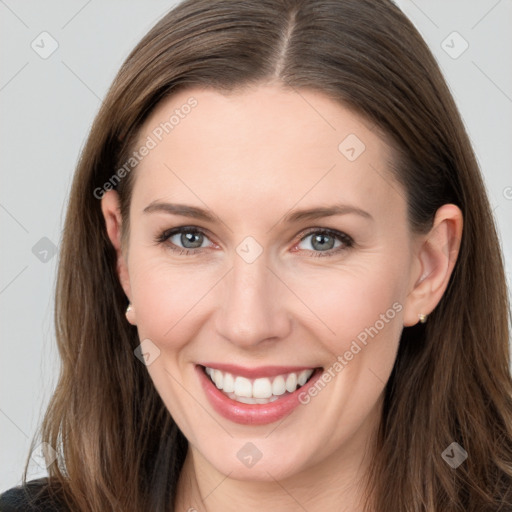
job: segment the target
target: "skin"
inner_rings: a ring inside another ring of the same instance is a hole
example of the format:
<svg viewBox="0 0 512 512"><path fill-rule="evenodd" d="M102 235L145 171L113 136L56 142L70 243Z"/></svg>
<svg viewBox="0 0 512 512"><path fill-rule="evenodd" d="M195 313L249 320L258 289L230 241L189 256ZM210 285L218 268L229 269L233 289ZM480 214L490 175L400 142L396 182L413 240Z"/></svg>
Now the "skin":
<svg viewBox="0 0 512 512"><path fill-rule="evenodd" d="M165 100L154 111L141 130L140 143L192 95L199 103L137 166L130 212L130 230L126 245L121 244L122 220L116 191L106 192L101 202L109 237L118 253L118 277L133 308L127 314L128 321L137 326L141 340L150 339L161 353L147 368L161 398L190 443L180 481L175 510L298 510L363 510L363 475L370 465L375 431L379 424L384 388L392 370L402 327L417 324L419 313L430 314L442 297L454 265L462 230L462 212L452 204L438 209L431 232L421 235L412 233L407 222L406 193L390 172L391 151L382 136L358 115L316 91L293 92L275 84L263 84L252 89L225 95L209 89L188 89ZM193 367L199 362L227 362L248 367L271 365L299 365L329 368L365 328L372 326L396 303L401 309L307 405L301 405L280 422L257 426L239 425L220 416L211 408ZM179 235L161 244L154 240L169 228L193 225L207 232L202 247L187 255L170 249L181 241ZM336 204L343 203L366 211L372 219L353 213L286 223L283 218L292 211ZM143 210L153 202L181 203L207 209L217 217L211 222L158 211L148 213ZM311 228L329 228L348 234L355 243L350 247L339 241L328 255L312 243ZM350 134L355 134L367 147L358 158L350 162L337 147ZM264 250L251 264L237 254L236 247L250 235ZM252 468L243 466L236 454L247 442L252 442L264 456Z"/></svg>

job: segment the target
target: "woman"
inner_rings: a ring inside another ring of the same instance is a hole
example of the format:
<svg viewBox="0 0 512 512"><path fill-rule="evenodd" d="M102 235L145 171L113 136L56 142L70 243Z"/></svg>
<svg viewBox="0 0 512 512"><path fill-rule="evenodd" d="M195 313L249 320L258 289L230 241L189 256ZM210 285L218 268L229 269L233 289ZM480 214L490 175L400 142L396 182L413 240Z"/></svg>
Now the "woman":
<svg viewBox="0 0 512 512"><path fill-rule="evenodd" d="M192 510L473 511L512 511L512 390L509 369L507 292L498 240L478 166L458 111L430 51L407 18L389 0L269 0L244 2L187 0L171 11L149 32L124 63L96 119L76 172L65 224L57 290L56 324L63 371L42 426L42 440L58 451L58 460L49 467L50 478L6 492L1 505L13 509L93 511Z"/></svg>

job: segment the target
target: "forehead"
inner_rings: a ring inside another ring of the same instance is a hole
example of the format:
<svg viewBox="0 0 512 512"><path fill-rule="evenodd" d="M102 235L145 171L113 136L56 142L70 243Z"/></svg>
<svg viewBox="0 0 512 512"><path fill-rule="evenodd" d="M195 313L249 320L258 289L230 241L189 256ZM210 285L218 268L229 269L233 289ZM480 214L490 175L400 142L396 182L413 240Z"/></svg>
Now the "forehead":
<svg viewBox="0 0 512 512"><path fill-rule="evenodd" d="M151 149L137 166L133 200L143 205L155 200L179 200L202 206L222 208L227 204L241 215L263 214L262 207L271 210L275 204L287 210L300 200L302 207L347 200L372 207L380 202L389 203L390 197L401 200L399 186L390 173L391 151L380 133L371 124L348 108L317 91L284 89L279 86L260 86L243 92L224 94L214 90L198 88L184 90L160 103L142 127L137 146L152 145Z"/></svg>

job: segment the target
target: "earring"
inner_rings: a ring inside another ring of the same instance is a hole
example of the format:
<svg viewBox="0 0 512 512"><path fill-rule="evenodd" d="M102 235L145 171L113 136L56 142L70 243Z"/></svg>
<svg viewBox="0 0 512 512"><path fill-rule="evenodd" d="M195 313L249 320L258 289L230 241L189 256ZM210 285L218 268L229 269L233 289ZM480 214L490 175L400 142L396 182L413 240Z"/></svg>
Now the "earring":
<svg viewBox="0 0 512 512"><path fill-rule="evenodd" d="M129 303L126 309L125 314L127 320L130 324L135 325L136 325L135 314L133 306Z"/></svg>
<svg viewBox="0 0 512 512"><path fill-rule="evenodd" d="M420 323L425 324L427 321L427 317L429 316L424 314L420 314L418 315Z"/></svg>

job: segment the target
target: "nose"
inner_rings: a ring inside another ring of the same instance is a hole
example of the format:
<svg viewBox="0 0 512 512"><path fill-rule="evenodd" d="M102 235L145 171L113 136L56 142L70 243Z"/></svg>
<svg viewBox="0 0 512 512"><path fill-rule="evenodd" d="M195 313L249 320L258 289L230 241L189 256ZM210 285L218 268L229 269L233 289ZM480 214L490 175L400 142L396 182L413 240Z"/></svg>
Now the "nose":
<svg viewBox="0 0 512 512"><path fill-rule="evenodd" d="M286 296L282 284L273 272L267 267L268 263L266 258L262 255L256 261L249 263L237 255L235 255L232 269L223 280L219 298L221 303L218 309L215 323L218 334L237 346L248 348L258 346L265 342L278 340L286 337L291 329L291 316L286 306Z"/></svg>

